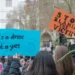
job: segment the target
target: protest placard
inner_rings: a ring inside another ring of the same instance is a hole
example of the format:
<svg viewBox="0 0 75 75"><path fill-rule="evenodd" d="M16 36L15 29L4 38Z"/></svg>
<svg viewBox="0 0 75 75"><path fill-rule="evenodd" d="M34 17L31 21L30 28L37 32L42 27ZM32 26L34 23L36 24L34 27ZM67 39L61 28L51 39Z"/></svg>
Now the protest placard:
<svg viewBox="0 0 75 75"><path fill-rule="evenodd" d="M40 48L40 31L34 30L27 30L13 29L0 29L0 56L4 56L13 55L17 53L18 54L20 54L26 56L34 56L39 52Z"/></svg>
<svg viewBox="0 0 75 75"><path fill-rule="evenodd" d="M48 28L51 30L54 30L65 35L72 37L72 36L75 32L75 16L73 16L73 15L68 13L63 10L59 9L56 9L56 10L53 16L49 26Z"/></svg>

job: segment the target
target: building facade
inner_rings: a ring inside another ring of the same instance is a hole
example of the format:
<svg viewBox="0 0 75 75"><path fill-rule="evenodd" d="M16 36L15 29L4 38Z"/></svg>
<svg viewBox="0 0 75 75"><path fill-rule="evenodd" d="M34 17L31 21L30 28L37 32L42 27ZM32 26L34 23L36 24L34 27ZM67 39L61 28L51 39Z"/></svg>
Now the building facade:
<svg viewBox="0 0 75 75"><path fill-rule="evenodd" d="M19 6L20 3L22 5L23 4L25 0L0 0L0 28L5 28L8 21L7 18L7 14L11 11L16 7Z"/></svg>

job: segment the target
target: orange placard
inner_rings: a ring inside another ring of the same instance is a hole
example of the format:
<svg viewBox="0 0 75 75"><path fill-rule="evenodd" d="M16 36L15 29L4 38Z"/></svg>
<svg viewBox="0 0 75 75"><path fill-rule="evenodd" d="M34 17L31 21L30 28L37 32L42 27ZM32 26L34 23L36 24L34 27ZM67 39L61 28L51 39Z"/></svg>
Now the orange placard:
<svg viewBox="0 0 75 75"><path fill-rule="evenodd" d="M48 28L51 30L54 30L58 32L66 35L72 37L72 33L73 35L75 32L75 24L74 26L75 22L75 17L73 15L66 12L60 9L56 9L56 10L53 16Z"/></svg>

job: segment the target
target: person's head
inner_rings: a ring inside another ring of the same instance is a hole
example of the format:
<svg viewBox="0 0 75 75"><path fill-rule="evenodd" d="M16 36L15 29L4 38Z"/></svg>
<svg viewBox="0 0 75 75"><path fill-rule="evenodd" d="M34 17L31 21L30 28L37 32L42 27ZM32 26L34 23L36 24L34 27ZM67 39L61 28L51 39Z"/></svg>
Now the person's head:
<svg viewBox="0 0 75 75"><path fill-rule="evenodd" d="M2 64L4 64L6 61L4 56L2 56L1 59Z"/></svg>
<svg viewBox="0 0 75 75"><path fill-rule="evenodd" d="M55 64L52 56L49 52L45 51L40 51L35 57L33 61L29 70L28 75L57 75Z"/></svg>
<svg viewBox="0 0 75 75"><path fill-rule="evenodd" d="M56 67L59 75L72 75L73 71L73 67L71 54L67 55L64 59L58 62L57 61L67 53L68 53L68 48L64 46L59 46L57 47L56 47L54 55L54 59L56 63Z"/></svg>
<svg viewBox="0 0 75 75"><path fill-rule="evenodd" d="M29 60L30 58L30 56L25 56L25 59Z"/></svg>
<svg viewBox="0 0 75 75"><path fill-rule="evenodd" d="M33 56L32 55L31 60L34 60L35 56Z"/></svg>
<svg viewBox="0 0 75 75"><path fill-rule="evenodd" d="M22 59L20 61L21 66L24 67L25 61L26 60Z"/></svg>
<svg viewBox="0 0 75 75"><path fill-rule="evenodd" d="M24 59L25 61L25 65L29 65L30 61L30 56L25 56Z"/></svg>
<svg viewBox="0 0 75 75"><path fill-rule="evenodd" d="M20 59L23 59L23 56L20 55Z"/></svg>

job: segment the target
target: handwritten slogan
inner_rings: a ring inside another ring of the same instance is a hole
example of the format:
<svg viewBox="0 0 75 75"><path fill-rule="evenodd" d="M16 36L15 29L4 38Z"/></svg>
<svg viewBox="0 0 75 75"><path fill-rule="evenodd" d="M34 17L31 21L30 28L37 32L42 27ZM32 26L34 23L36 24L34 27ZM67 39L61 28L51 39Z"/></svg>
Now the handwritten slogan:
<svg viewBox="0 0 75 75"><path fill-rule="evenodd" d="M25 30L11 29L0 29L0 56L5 56L12 55L16 53L23 55L29 56L33 56L37 54L38 51L39 53L40 47L40 31L32 30Z"/></svg>
<svg viewBox="0 0 75 75"><path fill-rule="evenodd" d="M50 30L54 30L58 32L66 35L72 37L73 34L75 34L75 16L73 16L73 15L66 12L60 9L56 9L55 13L54 14L50 23L49 28Z"/></svg>

